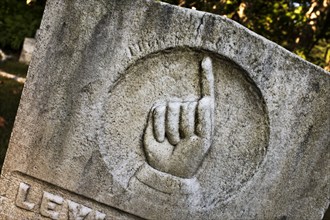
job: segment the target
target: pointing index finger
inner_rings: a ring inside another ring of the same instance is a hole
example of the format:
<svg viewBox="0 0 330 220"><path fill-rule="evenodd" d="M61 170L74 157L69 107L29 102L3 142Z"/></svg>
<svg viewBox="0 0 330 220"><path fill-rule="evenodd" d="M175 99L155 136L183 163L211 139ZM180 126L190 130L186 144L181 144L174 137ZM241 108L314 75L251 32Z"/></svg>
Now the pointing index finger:
<svg viewBox="0 0 330 220"><path fill-rule="evenodd" d="M212 61L210 57L206 56L207 57L204 57L201 63L202 72L201 75L201 92L202 98L205 97L212 97L210 98L214 99L214 78L213 74Z"/></svg>

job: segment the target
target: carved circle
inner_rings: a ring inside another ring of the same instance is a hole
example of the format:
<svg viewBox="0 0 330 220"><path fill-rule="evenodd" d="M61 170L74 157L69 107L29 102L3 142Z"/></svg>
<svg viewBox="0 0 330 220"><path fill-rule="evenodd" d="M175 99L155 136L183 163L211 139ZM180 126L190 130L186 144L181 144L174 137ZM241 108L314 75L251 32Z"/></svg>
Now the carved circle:
<svg viewBox="0 0 330 220"><path fill-rule="evenodd" d="M172 100L198 100L200 96L200 62L206 55L212 57L215 85L215 124L213 142L211 147L202 164L195 175L199 182L203 196L202 203L210 205L217 201L226 199L240 188L254 175L261 163L267 150L269 135L269 123L265 103L260 92L256 86L243 70L233 63L213 53L202 51L180 48L176 48L149 55L141 59L133 65L129 67L110 92L104 110L104 126L102 132L100 150L107 165L115 181L124 186L128 185L130 179L141 165L146 161L142 145L142 139L149 112L154 103Z"/></svg>

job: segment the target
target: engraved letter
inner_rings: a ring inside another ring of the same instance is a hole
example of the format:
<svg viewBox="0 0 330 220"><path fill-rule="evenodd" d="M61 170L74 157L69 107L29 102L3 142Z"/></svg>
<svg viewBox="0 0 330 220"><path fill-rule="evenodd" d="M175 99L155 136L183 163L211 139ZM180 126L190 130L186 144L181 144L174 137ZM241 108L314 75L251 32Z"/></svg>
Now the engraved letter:
<svg viewBox="0 0 330 220"><path fill-rule="evenodd" d="M31 203L27 201L27 197L30 186L29 185L24 183L20 183L17 196L16 199L16 206L30 211L31 210L35 207L35 204Z"/></svg>
<svg viewBox="0 0 330 220"><path fill-rule="evenodd" d="M76 220L81 220L85 219L85 217L93 210L87 207L69 200L68 201L69 215L69 219Z"/></svg>
<svg viewBox="0 0 330 220"><path fill-rule="evenodd" d="M55 220L59 219L59 215L60 213L56 210L57 206L63 204L63 200L64 201L62 197L46 192L44 192L42 200L40 207L40 214L46 217L48 217Z"/></svg>

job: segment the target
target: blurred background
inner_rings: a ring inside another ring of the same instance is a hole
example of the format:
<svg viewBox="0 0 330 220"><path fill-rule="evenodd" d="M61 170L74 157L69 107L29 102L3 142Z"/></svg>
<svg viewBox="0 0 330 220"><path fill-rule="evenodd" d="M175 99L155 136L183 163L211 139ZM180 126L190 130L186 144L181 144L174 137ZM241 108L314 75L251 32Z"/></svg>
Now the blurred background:
<svg viewBox="0 0 330 220"><path fill-rule="evenodd" d="M19 60L23 46L24 39L27 38L33 39L40 24L46 0L0 0L0 169L1 169L5 154L8 144L14 121L18 106L28 67L29 61L28 59L21 59L21 63ZM32 49L33 45L29 45L28 49Z"/></svg>
<svg viewBox="0 0 330 220"><path fill-rule="evenodd" d="M315 64L330 72L330 0L280 0L276 1L256 0L162 0L165 2L182 7L209 12L221 15L234 20L255 32L275 42L304 59ZM46 2L46 0L1 0L0 3L0 170L2 165L12 129L27 71L35 43L34 37L39 27ZM329 214L323 219L330 219Z"/></svg>

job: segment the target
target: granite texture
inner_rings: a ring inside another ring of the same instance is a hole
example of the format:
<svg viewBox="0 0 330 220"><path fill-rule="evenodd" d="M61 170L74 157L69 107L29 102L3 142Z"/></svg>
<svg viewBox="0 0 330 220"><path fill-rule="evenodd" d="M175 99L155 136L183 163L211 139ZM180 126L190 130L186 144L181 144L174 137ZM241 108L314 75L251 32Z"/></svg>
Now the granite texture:
<svg viewBox="0 0 330 220"><path fill-rule="evenodd" d="M222 219L321 219L329 204L330 192L330 74L227 18L211 14L177 7L151 0L49 0L37 38L36 51L32 60L0 181L0 218L9 219Z"/></svg>

